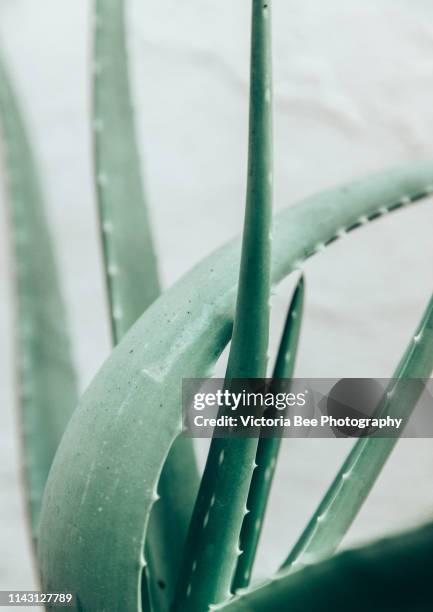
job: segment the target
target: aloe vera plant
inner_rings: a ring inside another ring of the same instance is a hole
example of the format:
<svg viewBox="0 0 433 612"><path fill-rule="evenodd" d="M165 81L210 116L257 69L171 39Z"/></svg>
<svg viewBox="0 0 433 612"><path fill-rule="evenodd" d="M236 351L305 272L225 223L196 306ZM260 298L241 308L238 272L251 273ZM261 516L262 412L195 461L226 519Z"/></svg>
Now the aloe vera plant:
<svg viewBox="0 0 433 612"><path fill-rule="evenodd" d="M270 29L269 6L261 2L253 2L252 21L252 53L250 92L250 125L247 199L236 309L225 383L229 389L233 379L250 377L263 378L266 374L269 321L270 266L270 233L272 185L270 47ZM186 610L206 609L208 604L230 597L230 586L238 558L242 554L238 539L247 510L246 503L257 450L258 439L216 439L212 440L192 519L186 544L184 561L179 576L175 609ZM232 503L226 504L233 488L238 492ZM218 572L208 572L213 563L219 568Z"/></svg>
<svg viewBox="0 0 433 612"><path fill-rule="evenodd" d="M134 128L128 71L123 0L95 1L93 92L95 173L106 280L114 349L74 409L77 393L58 279L33 158L18 105L5 69L0 66L0 108L8 174L11 217L16 246L21 401L26 480L42 587L47 592L74 592L76 611L165 611L323 609L344 609L348 598L338 592L337 581L346 581L346 593L355 588L355 572L374 572L375 577L388 581L391 569L401 575L409 557L420 570L416 583L422 585L422 570L432 550L431 526L364 549L332 556L358 512L397 440L361 438L354 446L318 508L278 573L260 586L249 586L281 439L213 439L200 483L190 440L182 436L181 379L209 377L222 350L231 341L225 384L229 388L235 378L264 378L267 373L270 288L298 268L303 261L347 233L432 194L433 161L418 162L372 176L314 196L277 214L271 229L272 173L271 1L252 0L252 18L248 181L243 235L201 261L169 290L161 292ZM433 298L395 372L396 382L386 399L390 413L407 416L415 405L422 388L405 382L430 377L433 366ZM301 328L305 281L301 277L290 304L273 373L274 389L282 378L292 378ZM375 589L375 601L360 598L351 609L385 609L386 585ZM431 610L432 594L422 587L417 596L417 610ZM408 609L399 588L387 601L390 610Z"/></svg>
<svg viewBox="0 0 433 612"><path fill-rule="evenodd" d="M95 171L105 272L113 339L116 344L139 316L160 293L160 284L141 175L138 149L136 144L131 100L130 100L123 3L100 0L95 3L95 19L93 71L93 123ZM174 537L180 543L184 540L190 517L190 512L198 487L198 475L191 440L180 437L174 446L161 476L155 496L158 501L149 531L149 539L152 543L148 548L147 553L153 576L164 576L158 580L148 578L154 598L166 600L172 596L169 586L174 580L180 559L174 550L168 556L167 552ZM157 583L162 581L166 587L162 590Z"/></svg>

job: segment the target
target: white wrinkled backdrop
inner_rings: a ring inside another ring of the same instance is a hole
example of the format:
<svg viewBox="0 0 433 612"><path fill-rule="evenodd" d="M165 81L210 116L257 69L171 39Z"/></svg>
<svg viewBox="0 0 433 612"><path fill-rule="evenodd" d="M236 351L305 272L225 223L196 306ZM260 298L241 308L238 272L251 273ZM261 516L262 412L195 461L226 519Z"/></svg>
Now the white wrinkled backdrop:
<svg viewBox="0 0 433 612"><path fill-rule="evenodd" d="M280 208L320 189L385 166L433 155L433 5L426 0L329 0L274 0L275 132L275 208ZM170 285L203 256L241 229L245 187L249 32L249 0L222 3L215 0L161 0L157 2L131 1L129 26L134 92L147 186L165 287ZM91 178L89 127L89 44L91 3L83 0L0 0L0 38L23 100L44 181L49 217L55 236L83 390L107 354L109 348ZM433 207L430 201L368 226L306 264L307 304L297 373L306 376L389 376L416 325L433 286ZM2 191L0 254L1 419L0 423L0 589L28 588L33 585L19 480L13 389L12 309L4 199ZM343 441L296 441L285 442L258 561L259 575L274 570L302 528L349 446ZM433 516L433 440L402 440L345 541L346 546ZM286 287L275 299L274 345L289 294Z"/></svg>

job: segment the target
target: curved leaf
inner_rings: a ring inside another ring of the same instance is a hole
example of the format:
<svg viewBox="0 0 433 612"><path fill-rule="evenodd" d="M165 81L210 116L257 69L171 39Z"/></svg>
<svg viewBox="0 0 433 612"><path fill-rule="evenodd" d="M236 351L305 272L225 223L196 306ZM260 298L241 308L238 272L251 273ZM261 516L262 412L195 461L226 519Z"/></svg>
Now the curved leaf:
<svg viewBox="0 0 433 612"><path fill-rule="evenodd" d="M428 612L432 609L431 568L433 557L433 523L413 531L381 540L373 544L341 553L326 561L306 567L292 574L277 576L265 585L251 590L227 603L211 609L227 612L267 612L285 610L292 612L321 612L325 610L335 612L366 612L382 612L386 611L399 612Z"/></svg>
<svg viewBox="0 0 433 612"><path fill-rule="evenodd" d="M42 511L39 555L44 591L75 591L78 596L77 610L92 612L106 608L117 612L140 610L141 571L145 562L142 552L159 476L172 442L181 432L181 382L183 377L206 377L230 338L236 295L240 241L235 240L206 258L154 303L124 337L93 380L75 412L57 453L49 478ZM294 269L298 263L350 228L431 193L433 162L427 161L373 176L311 198L278 214L275 218L271 280L275 284Z"/></svg>
<svg viewBox="0 0 433 612"><path fill-rule="evenodd" d="M95 170L107 290L109 299L111 325L114 342L117 343L135 321L159 295L160 287L150 223L145 200L138 149L135 137L135 129L128 74L128 62L125 35L125 4L123 0L96 0L94 26L93 123ZM179 438L173 447L158 485L159 500L153 512L150 526L147 554L151 568L148 577L154 608L168 609L179 570L181 554L198 488L198 473L191 439ZM167 554L175 538L178 545Z"/></svg>

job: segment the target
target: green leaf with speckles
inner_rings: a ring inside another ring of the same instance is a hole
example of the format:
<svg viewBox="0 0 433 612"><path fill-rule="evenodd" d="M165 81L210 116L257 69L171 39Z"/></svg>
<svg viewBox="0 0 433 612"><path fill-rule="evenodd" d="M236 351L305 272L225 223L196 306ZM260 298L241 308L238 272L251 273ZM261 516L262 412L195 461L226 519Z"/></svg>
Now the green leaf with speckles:
<svg viewBox="0 0 433 612"><path fill-rule="evenodd" d="M261 378L266 376L269 323L270 273L270 236L272 193L272 121L271 96L270 3L264 8L262 0L252 0L252 19L248 182L236 311L225 382L225 387L231 389L232 379ZM211 444L190 526L178 581L175 609L183 612L207 609L209 604L224 600L228 596L239 553L239 540L256 453L258 439L235 439L213 438ZM214 565L219 571L208 571Z"/></svg>
<svg viewBox="0 0 433 612"><path fill-rule="evenodd" d="M26 129L11 82L4 66L0 61L0 111L7 192L14 250L16 299L17 351L18 364L17 383L21 413L21 435L23 442L23 467L32 537L36 541L38 533L38 522L43 492L53 458L67 423L78 400L76 377L73 365L59 278L34 158L29 143Z"/></svg>
<svg viewBox="0 0 433 612"><path fill-rule="evenodd" d="M160 287L149 217L146 206L135 129L128 74L128 63L125 30L125 3L121 0L96 0L94 20L93 123L95 169L100 223L104 258L104 265L113 338L116 344L135 321L159 295ZM174 446L158 484L159 499L153 512L146 555L151 570L147 575L154 607L160 610L168 609L179 568L181 553L198 487L198 474L191 440L181 437ZM175 539L178 544L173 550L172 543Z"/></svg>
<svg viewBox="0 0 433 612"><path fill-rule="evenodd" d="M147 538L149 518L155 499L155 490L167 455L181 428L181 379L206 377L230 338L234 316L239 269L240 241L236 240L221 248L201 262L152 304L120 342L103 366L84 395L60 445L49 477L42 511L39 556L44 591L74 591L77 595L76 611L92 612L106 608L113 612L138 611L140 607L144 544ZM271 281L275 284L296 268L308 256L318 251L318 245L331 243L348 228L362 227L358 219L374 219L431 193L433 161L425 161L368 177L346 186L324 192L278 214L274 221ZM164 410L155 410L162 402Z"/></svg>
<svg viewBox="0 0 433 612"><path fill-rule="evenodd" d="M339 545L363 504L397 442L399 437L383 438L367 437L358 439L312 517L283 565L289 571L331 555ZM415 407L424 387L423 381L429 378L433 369L433 296L427 309L397 368L386 394L384 404L379 408L392 418L408 418Z"/></svg>
<svg viewBox="0 0 433 612"><path fill-rule="evenodd" d="M248 496L247 506L248 514L244 517L240 538L240 548L243 552L239 557L232 585L232 591L245 587L249 584L253 565L263 523L281 443L281 437L277 435L273 437L267 437L259 440L255 461L257 466L254 471ZM304 294L304 280L302 276L297 285L289 307L274 369L272 390L275 394L283 391L281 379L290 379L293 375L302 321Z"/></svg>
<svg viewBox="0 0 433 612"><path fill-rule="evenodd" d="M95 174L106 278L110 308L110 316L114 342L118 341L143 312L159 296L160 288L149 218L145 200L141 174L141 167L135 135L135 128L129 84L127 51L125 37L125 8L123 0L96 0L94 20L93 95L93 134Z"/></svg>

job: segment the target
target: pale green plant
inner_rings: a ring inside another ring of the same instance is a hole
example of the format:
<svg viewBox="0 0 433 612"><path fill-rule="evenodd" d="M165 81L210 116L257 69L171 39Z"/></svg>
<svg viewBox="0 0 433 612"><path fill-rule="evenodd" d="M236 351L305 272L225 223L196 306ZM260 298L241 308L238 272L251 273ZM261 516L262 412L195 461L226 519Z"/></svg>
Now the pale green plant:
<svg viewBox="0 0 433 612"><path fill-rule="evenodd" d="M204 259L171 288L161 294L136 142L128 78L123 1L95 0L93 82L93 127L95 170L105 273L115 347L72 413L77 394L56 270L34 163L16 99L4 67L0 74L0 103L12 229L16 247L20 389L27 494L43 590L76 593L75 609L88 612L116 611L293 610L347 609L347 599L356 587L356 572L372 572L385 586L375 585L373 597L360 596L349 609L411 609L401 586L393 592L385 585L392 571L404 577L408 560L417 571L418 593L412 597L418 611L431 609L432 595L425 587L425 560L432 552L431 527L367 548L331 557L357 514L397 440L368 438L357 441L320 505L277 575L253 589L249 585L281 439L213 439L201 482L198 476L191 440L181 435L181 379L211 377L213 366L231 338L226 385L236 378L261 378L267 373L270 288L298 269L302 262L345 234L432 194L433 161L419 162L378 174L314 196L279 213L271 225L273 168L272 159L271 2L252 0L252 26L248 181L243 235ZM433 368L433 303L432 299L396 371L396 384L386 401L390 414L409 416L423 387L406 384L409 379L428 379ZM293 376L304 302L304 279L300 278L291 301L273 373L273 385Z"/></svg>

